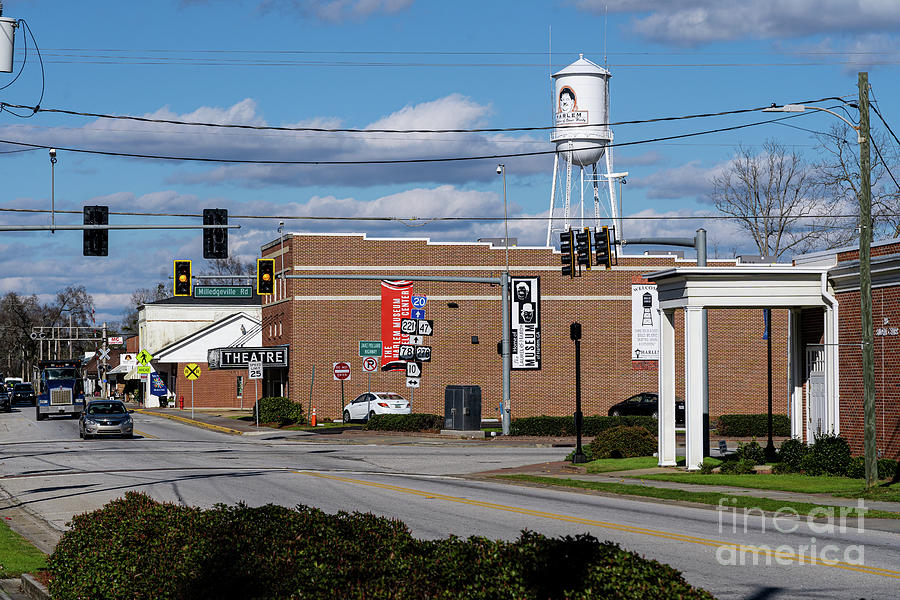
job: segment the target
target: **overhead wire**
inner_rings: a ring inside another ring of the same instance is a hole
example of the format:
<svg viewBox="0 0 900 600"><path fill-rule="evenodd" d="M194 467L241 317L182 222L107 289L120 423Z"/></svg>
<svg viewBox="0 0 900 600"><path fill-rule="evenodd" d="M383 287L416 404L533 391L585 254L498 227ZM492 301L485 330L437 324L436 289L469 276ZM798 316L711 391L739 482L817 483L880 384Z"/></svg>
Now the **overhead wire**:
<svg viewBox="0 0 900 600"><path fill-rule="evenodd" d="M29 25L25 19L19 19L18 22L24 26L30 36L39 60L41 73L41 89L38 101L35 106L16 106L7 104L0 102L0 112L4 111L14 116L21 118L29 118L35 115L39 110L44 96L46 83L45 78L44 64L39 47ZM10 106L14 108L28 108L32 110L32 114L20 114L8 108ZM16 81L24 69L26 60L23 60L22 66L14 79L0 90L4 89ZM25 47L27 50L27 37L23 36ZM25 57L27 61L27 51Z"/></svg>

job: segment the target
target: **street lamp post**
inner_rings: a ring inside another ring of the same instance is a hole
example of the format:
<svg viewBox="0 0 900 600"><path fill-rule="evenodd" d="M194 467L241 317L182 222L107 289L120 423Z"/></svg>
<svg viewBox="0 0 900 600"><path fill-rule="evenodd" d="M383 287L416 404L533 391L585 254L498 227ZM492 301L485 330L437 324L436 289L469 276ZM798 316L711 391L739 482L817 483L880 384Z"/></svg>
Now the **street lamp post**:
<svg viewBox="0 0 900 600"><path fill-rule="evenodd" d="M49 155L51 167L51 212L51 233L55 232L54 228L55 224L55 165L57 162L57 153L56 149L52 148L49 151Z"/></svg>
<svg viewBox="0 0 900 600"><path fill-rule="evenodd" d="M871 270L870 251L872 240L871 191L868 80L867 72L859 72L858 77L859 101L858 107L860 118L858 126L834 111L821 107L790 104L779 107L774 105L763 110L767 112L800 112L811 109L829 113L842 120L857 132L860 151L860 186L858 195L859 207L860 316L861 322L861 340L863 387L865 475L867 488L877 483L877 466L874 363L874 337L871 292Z"/></svg>
<svg viewBox="0 0 900 600"><path fill-rule="evenodd" d="M511 408L510 383L511 359L510 328L509 301L509 256L508 251L509 245L505 163L497 166L497 173L503 176L504 215L505 237L506 268L502 276L501 288L502 312L501 324L503 328L501 345L502 355L502 395L501 426L503 435L510 435Z"/></svg>

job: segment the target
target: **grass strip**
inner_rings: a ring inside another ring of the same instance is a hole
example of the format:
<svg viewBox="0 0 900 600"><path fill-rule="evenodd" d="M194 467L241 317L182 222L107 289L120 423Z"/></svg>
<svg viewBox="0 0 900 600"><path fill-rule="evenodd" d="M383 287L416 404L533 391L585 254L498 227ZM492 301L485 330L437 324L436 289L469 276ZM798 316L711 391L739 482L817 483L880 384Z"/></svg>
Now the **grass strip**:
<svg viewBox="0 0 900 600"><path fill-rule="evenodd" d="M811 476L796 474L766 474L762 473L741 475L686 473L640 475L644 479L706 485L721 485L756 489L775 490L802 493L813 493L830 494L842 497L875 499L887 501L900 501L900 484L891 484L886 480L880 485L872 490L867 491L863 480L843 477Z"/></svg>
<svg viewBox="0 0 900 600"><path fill-rule="evenodd" d="M652 457L617 458L599 459L586 463L585 466L588 473L601 473L639 469L653 468L658 466L658 458Z"/></svg>
<svg viewBox="0 0 900 600"><path fill-rule="evenodd" d="M633 484L587 481L574 479L546 477L521 474L496 475L494 478L556 486L600 491L614 494L647 497L697 503L716 506L721 505L730 509L734 507L739 508L756 509L772 513L792 509L802 516L809 515L811 511L816 510L815 517L822 517L821 509L832 505L777 500L746 496L738 496L717 492L693 492L676 489L650 487ZM871 510L867 510L864 516L868 518L883 518L900 519L900 513ZM858 516L856 509L848 506L845 511L846 516L853 517ZM834 506L838 516L841 507Z"/></svg>
<svg viewBox="0 0 900 600"><path fill-rule="evenodd" d="M0 521L0 579L18 578L24 573L34 572L46 568L46 555L39 550L18 534L10 529L5 522Z"/></svg>

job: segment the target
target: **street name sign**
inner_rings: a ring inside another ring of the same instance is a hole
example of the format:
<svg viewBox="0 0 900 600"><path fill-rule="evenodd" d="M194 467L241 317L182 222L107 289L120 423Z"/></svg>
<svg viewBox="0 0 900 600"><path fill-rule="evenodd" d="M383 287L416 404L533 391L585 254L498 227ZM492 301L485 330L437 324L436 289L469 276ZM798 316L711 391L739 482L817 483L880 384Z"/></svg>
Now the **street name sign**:
<svg viewBox="0 0 900 600"><path fill-rule="evenodd" d="M359 341L359 357L380 357L383 353L383 346L381 341Z"/></svg>
<svg viewBox="0 0 900 600"><path fill-rule="evenodd" d="M193 289L195 298L252 298L252 286L195 286Z"/></svg>

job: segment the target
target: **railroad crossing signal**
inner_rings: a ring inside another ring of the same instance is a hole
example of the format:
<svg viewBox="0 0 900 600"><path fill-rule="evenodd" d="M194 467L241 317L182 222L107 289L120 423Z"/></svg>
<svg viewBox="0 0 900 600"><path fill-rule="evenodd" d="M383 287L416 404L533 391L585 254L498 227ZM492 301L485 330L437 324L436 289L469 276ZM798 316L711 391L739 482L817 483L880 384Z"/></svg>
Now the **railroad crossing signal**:
<svg viewBox="0 0 900 600"><path fill-rule="evenodd" d="M574 236L572 229L560 233L560 245L562 269L561 270L563 276L575 277L575 271Z"/></svg>
<svg viewBox="0 0 900 600"><path fill-rule="evenodd" d="M224 227L219 228L203 228L203 257L206 259L224 259L228 257L228 230ZM228 225L228 214L227 209L203 209L203 225Z"/></svg>
<svg viewBox="0 0 900 600"><path fill-rule="evenodd" d="M261 258L257 260L257 295L270 295L274 294L274 259Z"/></svg>
<svg viewBox="0 0 900 600"><path fill-rule="evenodd" d="M108 229L85 229L83 232L83 256L108 256ZM108 225L108 206L96 205L96 206L83 206L83 225Z"/></svg>
<svg viewBox="0 0 900 600"><path fill-rule="evenodd" d="M173 260L174 274L174 296L192 296L192 285L191 260Z"/></svg>

